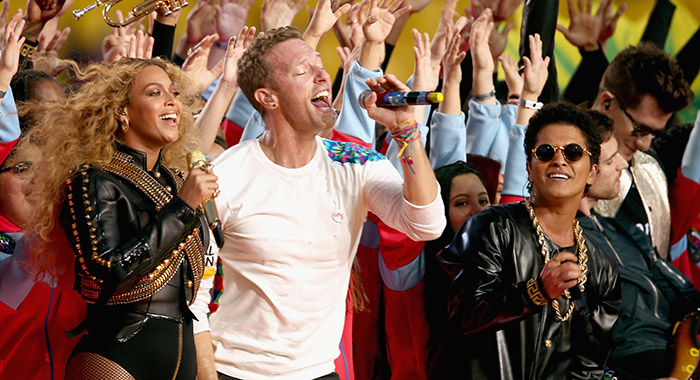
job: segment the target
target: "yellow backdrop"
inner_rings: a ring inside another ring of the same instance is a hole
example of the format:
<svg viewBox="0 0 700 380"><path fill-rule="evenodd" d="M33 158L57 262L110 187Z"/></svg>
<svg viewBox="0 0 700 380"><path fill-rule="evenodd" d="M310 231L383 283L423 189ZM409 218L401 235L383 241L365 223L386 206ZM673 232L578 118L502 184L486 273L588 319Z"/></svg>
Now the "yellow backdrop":
<svg viewBox="0 0 700 380"><path fill-rule="evenodd" d="M111 31L102 19L97 9L76 22L70 13L64 14L59 27L71 26L72 32L63 54L76 57L99 56L102 38ZM403 79L407 78L413 70L412 36L409 29L416 28L422 32L433 33L438 23L443 0L433 0L425 10L412 16L402 34L387 71ZM618 51L631 44L636 44L640 39L655 0L627 0L628 8L618 24L616 33L607 43L607 55L610 60ZM675 0L676 9L665 49L673 54L677 53L700 26L700 3L696 0ZM581 59L578 51L558 32L555 43L559 82L563 89ZM330 75L335 75L340 62L335 50L337 42L333 34L329 33L318 46ZM509 34L509 42L506 51L516 57L518 53L519 37L518 28L513 28ZM255 1L248 18L248 25L260 26L260 6L263 0L249 0ZM700 106L700 97L696 97L695 103L681 114L686 123L694 121L697 110ZM184 9L176 35L176 42L184 30L186 16L197 0L190 0L190 6ZM295 19L293 24L302 30L307 24L310 17L307 11L302 10ZM560 1L559 18L561 24L568 26L568 10L566 0ZM140 2L140 0L123 0L118 9L129 9ZM26 5L25 0L11 0L11 12ZM93 2L88 0L76 0L72 9L82 8ZM518 26L521 21L521 10L517 10L511 20ZM457 9L461 10L470 4L468 0L460 0ZM692 87L696 94L700 91L700 80L695 80ZM613 0L616 7L625 1ZM316 0L309 0L309 6L315 6ZM594 10L599 1L595 0Z"/></svg>

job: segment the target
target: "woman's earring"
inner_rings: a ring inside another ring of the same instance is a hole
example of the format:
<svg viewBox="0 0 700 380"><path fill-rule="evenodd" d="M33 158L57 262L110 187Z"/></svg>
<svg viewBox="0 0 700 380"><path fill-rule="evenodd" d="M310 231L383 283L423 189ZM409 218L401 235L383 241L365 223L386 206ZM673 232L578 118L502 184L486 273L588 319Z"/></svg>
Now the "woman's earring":
<svg viewBox="0 0 700 380"><path fill-rule="evenodd" d="M120 124L120 126L122 130L123 133L126 133L128 130L130 125L128 119L124 119Z"/></svg>

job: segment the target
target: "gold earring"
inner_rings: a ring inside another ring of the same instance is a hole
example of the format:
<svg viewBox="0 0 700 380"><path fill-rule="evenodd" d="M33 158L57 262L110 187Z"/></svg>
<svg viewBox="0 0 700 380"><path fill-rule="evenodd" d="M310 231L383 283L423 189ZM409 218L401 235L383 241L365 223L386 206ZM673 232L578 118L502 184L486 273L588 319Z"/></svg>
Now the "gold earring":
<svg viewBox="0 0 700 380"><path fill-rule="evenodd" d="M123 133L126 133L128 130L130 125L128 119L124 119L120 125Z"/></svg>

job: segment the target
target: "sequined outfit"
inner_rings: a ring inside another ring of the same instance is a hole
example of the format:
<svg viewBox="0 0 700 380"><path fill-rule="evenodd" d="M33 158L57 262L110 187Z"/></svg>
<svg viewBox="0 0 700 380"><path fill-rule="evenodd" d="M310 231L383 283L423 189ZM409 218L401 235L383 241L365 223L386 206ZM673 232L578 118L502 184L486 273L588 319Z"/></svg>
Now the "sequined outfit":
<svg viewBox="0 0 700 380"><path fill-rule="evenodd" d="M121 144L109 164L102 166L83 165L66 184L66 193L60 220L75 254L75 287L89 304L87 318L69 334L88 329L73 353L66 370L66 378L163 379L194 379L196 375L196 359L192 334L192 314L187 306L194 300L203 269L203 236L199 215L176 195L184 182L182 174L163 165L160 156L152 171L146 170L146 155Z"/></svg>

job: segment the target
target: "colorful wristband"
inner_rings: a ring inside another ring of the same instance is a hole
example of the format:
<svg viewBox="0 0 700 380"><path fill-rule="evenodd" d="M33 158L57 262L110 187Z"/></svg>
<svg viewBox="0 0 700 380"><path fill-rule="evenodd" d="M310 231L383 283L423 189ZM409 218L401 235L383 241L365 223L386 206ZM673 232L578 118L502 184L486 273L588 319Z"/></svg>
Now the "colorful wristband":
<svg viewBox="0 0 700 380"><path fill-rule="evenodd" d="M415 173L412 167L413 162L412 157L413 149L410 144L411 142L420 138L420 134L419 123L413 118L411 118L403 122L402 122L390 129L391 136L396 141L400 148L397 157L401 157L402 162L406 163L414 175Z"/></svg>

